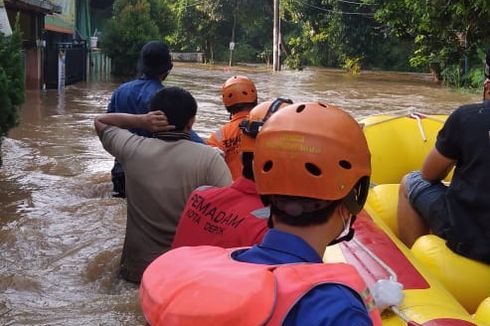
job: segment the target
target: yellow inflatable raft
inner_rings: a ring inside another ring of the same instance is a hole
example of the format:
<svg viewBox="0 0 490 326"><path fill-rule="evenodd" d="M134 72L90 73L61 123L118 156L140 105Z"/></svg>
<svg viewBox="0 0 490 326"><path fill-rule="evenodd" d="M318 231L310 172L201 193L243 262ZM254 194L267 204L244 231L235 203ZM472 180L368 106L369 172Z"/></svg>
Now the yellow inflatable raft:
<svg viewBox="0 0 490 326"><path fill-rule="evenodd" d="M437 133L441 128L448 116L444 115L425 115L418 113L413 113L403 116L380 115L374 116L361 120L371 153L372 172L371 181L374 184L399 183L403 175L414 170L420 169L425 158L434 145Z"/></svg>
<svg viewBox="0 0 490 326"><path fill-rule="evenodd" d="M421 318L422 323L435 316L420 308L422 304L442 318L452 316L453 312L467 316L461 319L479 325L490 324L490 299L483 300L490 296L490 266L465 258L454 253L445 246L444 240L432 235L420 237L410 251L398 240L396 232L397 228L396 213L397 208L399 183L403 175L413 170L420 169L427 154L433 147L437 134L447 117L442 115L430 116L415 113L407 116L394 116L384 115L370 117L361 121L364 125L364 129L372 155L373 182L376 186L371 189L366 206L366 211L375 224L383 230L412 264L424 279L430 284L429 288L416 290L405 287L406 298L401 308L404 312L408 306L413 307L405 311L407 315L415 314L414 319ZM461 312L459 303L467 310ZM468 313L475 313L471 317Z"/></svg>
<svg viewBox="0 0 490 326"><path fill-rule="evenodd" d="M444 240L434 235L426 235L419 238L415 243L410 250L412 255L423 265L425 269L439 281L452 295L456 299L464 306L468 312L474 313L480 304L485 298L490 297L490 265L475 261L456 254L446 247ZM375 217L377 224L385 224L391 234L396 238L397 223L396 218L399 184L386 184L376 186L370 190L367 202L365 208L371 215ZM490 307L490 301L483 306L487 306L481 310L488 310ZM490 320L487 315L486 323L490 323Z"/></svg>

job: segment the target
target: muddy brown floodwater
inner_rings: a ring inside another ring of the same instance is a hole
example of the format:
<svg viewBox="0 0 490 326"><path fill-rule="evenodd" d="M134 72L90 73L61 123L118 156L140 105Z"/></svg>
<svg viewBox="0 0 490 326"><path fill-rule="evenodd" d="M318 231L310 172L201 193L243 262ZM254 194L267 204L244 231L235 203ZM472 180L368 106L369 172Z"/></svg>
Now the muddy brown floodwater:
<svg viewBox="0 0 490 326"><path fill-rule="evenodd" d="M93 129L93 118L105 110L112 91L119 84L110 80L99 80L68 86L62 94L52 90L27 93L27 102L22 106L20 125L11 131L3 143L3 165L0 169L0 325L142 325L144 320L139 309L137 287L115 278L124 235L126 215L125 200L110 197L111 186L109 172L114 160L103 149ZM195 130L205 139L211 131L228 120L228 116L221 104L220 86L226 78L235 74L246 74L256 82L260 101L280 96L291 97L295 102L317 100L340 105L358 118L378 113L413 109L425 113L448 113L461 104L479 101L481 96L454 92L433 84L427 75L375 72L366 72L357 77L350 76L338 71L313 69L297 72L285 71L273 73L263 68L252 67L230 70L225 67L177 64L165 84L181 86L191 91L198 101L199 107Z"/></svg>

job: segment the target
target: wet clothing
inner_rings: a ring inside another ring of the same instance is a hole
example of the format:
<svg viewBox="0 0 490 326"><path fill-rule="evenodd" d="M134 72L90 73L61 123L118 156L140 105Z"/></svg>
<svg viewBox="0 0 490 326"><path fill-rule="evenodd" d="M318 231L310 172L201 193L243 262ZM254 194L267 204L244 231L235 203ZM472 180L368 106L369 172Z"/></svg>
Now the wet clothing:
<svg viewBox="0 0 490 326"><path fill-rule="evenodd" d="M254 181L239 176L231 186L222 188L202 186L192 192L181 215L172 246L174 248L185 246L212 245L227 248L249 246L260 243L267 229L267 220L269 216L269 209L265 208L257 192Z"/></svg>
<svg viewBox="0 0 490 326"><path fill-rule="evenodd" d="M121 275L127 280L138 282L146 266L155 258L170 249L173 238L179 218L189 194L196 188L202 185L212 185L220 187L228 186L231 182L229 171L224 161L218 152L208 146L183 139L171 141L144 137L133 134L127 130L114 127L108 127L102 132L101 140L104 148L120 162L126 172L127 192L127 221L126 234L121 261Z"/></svg>
<svg viewBox="0 0 490 326"><path fill-rule="evenodd" d="M118 87L113 93L107 109L107 113L119 113L142 114L149 112L149 106L152 96L158 91L164 87L160 80L143 78L139 78L125 83ZM125 197L125 186L124 171L121 165L116 159L114 165L111 171L112 179L114 187L114 192L120 197ZM147 137L151 136L147 130L143 129L130 129L130 131L138 135ZM193 131L191 131L191 136L194 141L203 143L203 140Z"/></svg>
<svg viewBox="0 0 490 326"><path fill-rule="evenodd" d="M438 187L440 194L440 199L432 200L436 210L442 211L440 220L447 221L446 230L440 235L447 240L447 246L455 252L464 256L484 262L490 263L490 201L488 196L490 189L490 101L486 101L480 104L465 105L454 111L448 118L438 135L435 146L442 155L457 162L452 180L449 186L444 191L439 182L432 183L432 187ZM436 216L424 217L433 228L434 223L429 221L438 221ZM420 212L422 216L428 213ZM441 229L440 225L434 226Z"/></svg>
<svg viewBox="0 0 490 326"><path fill-rule="evenodd" d="M152 326L164 325L167 319L189 324L210 325L355 325L381 325L381 319L365 283L353 266L346 264L323 264L317 253L302 239L291 234L271 229L262 244L249 249L226 249L208 246L192 247L184 247L173 250L155 260L145 272L140 291L143 312ZM192 313L188 313L189 301L193 302ZM373 312L371 321L367 306ZM170 308L167 301L173 301Z"/></svg>
<svg viewBox="0 0 490 326"><path fill-rule="evenodd" d="M235 180L242 175L242 165L240 153L241 130L239 128L240 122L248 116L249 111L241 111L233 114L231 121L222 126L219 130L211 134L207 142L208 145L219 148L224 152L225 160L231 172L233 180Z"/></svg>

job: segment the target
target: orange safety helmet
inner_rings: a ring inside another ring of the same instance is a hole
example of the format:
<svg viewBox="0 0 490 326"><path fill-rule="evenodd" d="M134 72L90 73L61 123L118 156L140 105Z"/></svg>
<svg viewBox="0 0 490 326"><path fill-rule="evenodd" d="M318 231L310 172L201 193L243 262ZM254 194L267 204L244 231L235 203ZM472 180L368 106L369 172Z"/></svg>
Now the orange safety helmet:
<svg viewBox="0 0 490 326"><path fill-rule="evenodd" d="M280 97L272 101L263 102L254 107L249 113L247 118L241 121L239 126L242 132L241 138L240 147L241 152L253 152L254 148L255 140L262 126L270 117L274 113L281 108L293 103L292 100Z"/></svg>
<svg viewBox="0 0 490 326"><path fill-rule="evenodd" d="M355 215L361 210L365 202L369 187L369 178L371 173L370 154L365 136L356 120L343 110L333 105L312 102L288 105L272 116L264 125L257 138L254 154L254 174L258 192L262 195L281 195L303 197L325 200L343 200L350 212Z"/></svg>
<svg viewBox="0 0 490 326"><path fill-rule="evenodd" d="M248 77L244 76L234 76L225 81L222 87L222 96L225 107L230 107L237 104L253 104L257 102L257 93L256 88L254 84Z"/></svg>

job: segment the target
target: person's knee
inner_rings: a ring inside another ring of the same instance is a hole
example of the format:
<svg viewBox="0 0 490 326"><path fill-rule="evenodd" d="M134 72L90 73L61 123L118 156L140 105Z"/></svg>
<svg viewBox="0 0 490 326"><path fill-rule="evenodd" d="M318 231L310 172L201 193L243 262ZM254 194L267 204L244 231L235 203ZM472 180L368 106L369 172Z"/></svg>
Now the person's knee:
<svg viewBox="0 0 490 326"><path fill-rule="evenodd" d="M399 193L399 197L401 197L408 200L408 192L407 183L407 179L410 174L407 174L403 176L401 182L400 180Z"/></svg>

